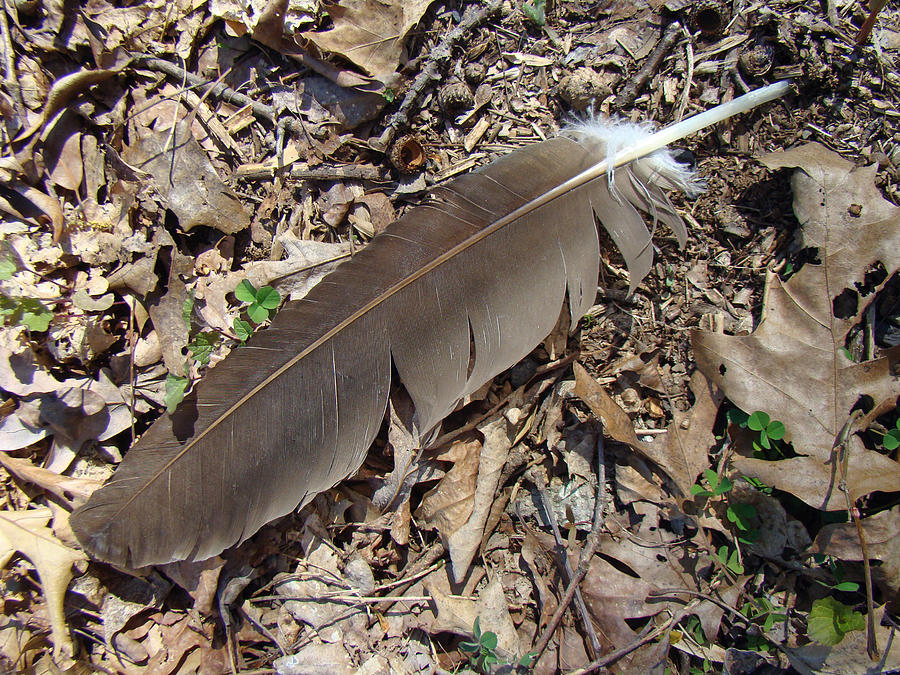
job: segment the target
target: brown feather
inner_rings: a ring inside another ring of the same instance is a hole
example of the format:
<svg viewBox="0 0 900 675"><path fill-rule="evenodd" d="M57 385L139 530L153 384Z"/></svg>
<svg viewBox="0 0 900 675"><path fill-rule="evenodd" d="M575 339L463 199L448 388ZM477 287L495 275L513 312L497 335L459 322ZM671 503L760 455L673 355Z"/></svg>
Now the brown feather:
<svg viewBox="0 0 900 675"><path fill-rule="evenodd" d="M304 299L287 304L271 323L209 372L172 415L160 417L127 454L113 478L70 518L79 542L97 558L127 567L209 557L249 537L266 523L293 510L357 470L382 422L391 383L392 361L415 405L418 427L424 433L438 424L460 399L528 354L552 329L567 296L573 323L594 303L600 254L594 213L610 233L630 268L633 288L649 270L652 259L651 236L636 206L671 226L683 242L685 227L660 188L681 180L669 177L651 157L618 169L613 194L606 173L549 201L541 196L605 158L605 144L578 132L519 150L436 191L318 285Z"/></svg>

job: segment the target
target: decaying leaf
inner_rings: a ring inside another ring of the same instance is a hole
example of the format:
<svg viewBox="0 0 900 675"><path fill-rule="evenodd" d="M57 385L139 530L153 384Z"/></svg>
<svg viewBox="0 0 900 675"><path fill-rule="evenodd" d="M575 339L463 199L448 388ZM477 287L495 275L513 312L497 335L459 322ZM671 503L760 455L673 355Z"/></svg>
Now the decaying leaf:
<svg viewBox="0 0 900 675"><path fill-rule="evenodd" d="M59 666L69 666L74 652L73 644L67 630L63 608L65 593L73 574L73 565L87 559L83 553L64 546L47 526L52 514L49 508L39 508L20 512L0 511L0 550L9 549L20 552L28 558L37 570L48 609L54 647L54 659Z"/></svg>
<svg viewBox="0 0 900 675"><path fill-rule="evenodd" d="M432 632L447 631L466 636L471 636L476 617L483 630L489 630L495 633L498 639L498 648L511 655L520 654L518 636L508 610L508 605L499 579L495 577L480 591L477 599L461 598L448 596L434 586L427 587L437 609L436 615L431 627Z"/></svg>
<svg viewBox="0 0 900 675"><path fill-rule="evenodd" d="M498 417L478 427L484 439L481 444L467 444L458 461L437 486L423 501L419 511L425 522L437 527L450 554L453 577L458 583L466 576L470 564L480 545L503 467L511 447L506 418Z"/></svg>
<svg viewBox="0 0 900 675"><path fill-rule="evenodd" d="M900 348L892 348L881 358L854 364L842 351L849 331L865 312L864 278L873 267L880 264L886 272L877 288L868 290L869 298L900 267L900 209L883 199L873 182L876 166L858 168L821 146L812 144L762 159L769 168L798 167L793 179L795 213L802 226L805 244L816 249L819 263L808 263L786 282L769 273L763 317L753 335L731 336L697 331L691 336L699 368L743 411L761 410L784 422L799 457L775 461L738 457L733 462L739 471L793 494L814 507L831 510L847 508L838 484L842 481L834 448L856 402L865 394L878 403L899 396L900 384L896 369ZM857 436L849 438L846 485L852 500L875 491L895 492L900 484L900 463L864 447Z"/></svg>
<svg viewBox="0 0 900 675"><path fill-rule="evenodd" d="M869 559L881 562L872 566L872 577L893 604L900 603L900 506L861 520ZM862 561L863 555L857 530L855 523L841 523L824 526L819 532L814 543L815 552L829 554L846 561Z"/></svg>
<svg viewBox="0 0 900 675"><path fill-rule="evenodd" d="M335 27L325 32L306 32L302 35L322 50L340 55L359 66L370 75L384 81L397 71L402 56L405 37L425 12L432 0L345 0L330 7L328 11Z"/></svg>
<svg viewBox="0 0 900 675"><path fill-rule="evenodd" d="M605 432L617 440L633 447L667 473L685 496L689 495L691 486L700 472L709 465L707 453L715 443L712 428L722 396L715 386L699 372L694 374L690 385L696 399L693 407L685 413L676 414L665 435L658 436L652 442L639 440L630 417L580 365L575 363L576 383L575 393L590 407L592 411L603 423Z"/></svg>
<svg viewBox="0 0 900 675"><path fill-rule="evenodd" d="M176 130L147 131L133 144L125 148L122 155L126 162L152 175L157 186L166 199L166 205L178 218L180 228L187 231L199 225L211 227L227 234L235 233L247 227L251 221L249 215L236 196L231 193L219 177L206 154L194 138L190 128L184 121L177 125Z"/></svg>

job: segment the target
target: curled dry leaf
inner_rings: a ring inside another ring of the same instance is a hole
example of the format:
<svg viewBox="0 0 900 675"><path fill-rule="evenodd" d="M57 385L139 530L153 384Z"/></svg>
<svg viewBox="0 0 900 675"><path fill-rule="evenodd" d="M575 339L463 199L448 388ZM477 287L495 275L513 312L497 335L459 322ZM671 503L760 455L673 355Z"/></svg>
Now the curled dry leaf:
<svg viewBox="0 0 900 675"><path fill-rule="evenodd" d="M82 69L57 79L52 85L39 117L34 124L16 138L15 142L20 142L29 138L44 127L47 122L52 119L76 96L91 86L106 81L118 73L121 69L108 69L92 70Z"/></svg>
<svg viewBox="0 0 900 675"><path fill-rule="evenodd" d="M0 452L0 463L7 471L21 479L45 489L73 508L85 502L92 492L100 486L103 482L89 479L68 477L34 465L27 460L11 457Z"/></svg>
<svg viewBox="0 0 900 675"><path fill-rule="evenodd" d="M478 426L484 439L477 451L470 443L457 463L426 498L418 511L425 521L438 529L450 554L452 575L456 583L464 579L475 554L479 549L501 474L512 444L507 431L506 418L500 417Z"/></svg>
<svg viewBox="0 0 900 675"><path fill-rule="evenodd" d="M59 118L46 135L43 154L46 165L50 173L50 177L54 184L61 188L72 191L77 191L80 187L84 178L84 162L81 150L81 141L82 135L80 130L82 121L76 114L70 111L66 111Z"/></svg>
<svg viewBox="0 0 900 675"><path fill-rule="evenodd" d="M51 634L54 646L54 661L61 667L71 666L74 647L67 630L63 607L66 590L73 575L73 565L88 560L83 553L64 546L47 526L52 514L49 508L40 508L20 512L0 511L0 559L4 548L18 551L28 558L36 569L41 582L51 626Z"/></svg>
<svg viewBox="0 0 900 675"><path fill-rule="evenodd" d="M793 177L794 209L803 230L804 243L816 249L819 263L808 263L786 282L769 273L763 317L753 335L733 336L695 331L691 336L698 366L737 406L746 411L764 411L787 426L787 436L800 456L776 461L737 456L733 462L740 472L795 495L815 508L831 510L847 508L839 486L842 480L833 448L859 397L865 394L877 402L897 398L900 384L895 368L900 356L900 346L887 350L883 357L855 364L842 351L849 331L861 318L872 295L900 268L900 209L883 199L874 183L876 166L858 168L818 144L812 144L762 159L769 168L798 167ZM852 435L848 444L847 487L852 501L874 491L894 492L900 485L900 462L865 448L859 438ZM880 264L887 273L879 285L861 298L868 271Z"/></svg>

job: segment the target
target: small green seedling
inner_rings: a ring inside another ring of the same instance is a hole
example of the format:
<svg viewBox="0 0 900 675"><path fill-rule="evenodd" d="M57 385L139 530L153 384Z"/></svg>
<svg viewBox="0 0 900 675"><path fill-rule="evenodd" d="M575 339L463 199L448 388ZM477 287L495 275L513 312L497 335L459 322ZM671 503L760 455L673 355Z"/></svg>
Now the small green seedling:
<svg viewBox="0 0 900 675"><path fill-rule="evenodd" d="M164 399L166 404L167 412L171 415L183 399L186 390L190 381L187 377L180 377L169 373L166 378L165 387L165 395Z"/></svg>
<svg viewBox="0 0 900 675"><path fill-rule="evenodd" d="M253 333L253 329L249 322L239 318L235 318L233 326L234 332L241 343L246 342Z"/></svg>
<svg viewBox="0 0 900 675"><path fill-rule="evenodd" d="M763 448L767 450L772 448L772 441L782 440L786 432L785 425L781 422L776 420L772 421L767 413L761 411L757 411L748 416L747 425L749 429L759 432L759 445Z"/></svg>
<svg viewBox="0 0 900 675"><path fill-rule="evenodd" d="M729 547L726 545L722 545L717 551L716 557L726 568L735 574L743 574L745 570L736 549L729 551Z"/></svg>
<svg viewBox="0 0 900 675"><path fill-rule="evenodd" d="M833 646L841 642L848 632L866 629L866 623L864 615L850 607L831 597L826 597L814 601L807 622L807 634L810 639L828 646Z"/></svg>
<svg viewBox="0 0 900 675"><path fill-rule="evenodd" d="M496 653L498 641L497 636L494 632L488 631L482 632L480 628L480 618L476 618L474 624L473 629L475 640L474 642L461 642L459 648L461 651L466 652L471 663L481 671L499 662L499 658Z"/></svg>
<svg viewBox="0 0 900 675"><path fill-rule="evenodd" d="M781 611L782 607L777 607L767 598L763 596L755 598L753 602L748 602L743 605L740 611L750 620L755 623L760 625L764 631L768 631L778 622L784 621L787 615Z"/></svg>
<svg viewBox="0 0 900 675"><path fill-rule="evenodd" d="M197 334L191 342L187 346L193 358L201 365L208 365L211 355L221 340L221 336L217 333L212 331L204 331Z"/></svg>
<svg viewBox="0 0 900 675"><path fill-rule="evenodd" d="M705 469L704 476L709 487L709 490L700 484L695 484L691 486L690 491L692 496L709 497L717 497L721 496L732 489L733 485L730 479L724 476L720 478L714 469Z"/></svg>
<svg viewBox="0 0 900 675"><path fill-rule="evenodd" d="M7 325L23 325L31 331L36 332L42 332L47 331L54 314L38 300L33 298L15 296L11 297L0 292L0 316Z"/></svg>
<svg viewBox="0 0 900 675"><path fill-rule="evenodd" d="M16 271L16 264L8 258L4 257L0 259L0 280L7 280L12 278Z"/></svg>
<svg viewBox="0 0 900 675"><path fill-rule="evenodd" d="M280 302L280 295L273 287L267 286L257 289L246 279L241 281L234 292L237 299L251 304L246 308L247 315L254 324L261 324L269 318L269 311L277 308Z"/></svg>
<svg viewBox="0 0 900 675"><path fill-rule="evenodd" d="M546 16L545 12L546 6L546 0L533 0L533 2L525 2L522 6L522 11L528 19L538 27L543 28L546 23Z"/></svg>
<svg viewBox="0 0 900 675"><path fill-rule="evenodd" d="M900 447L900 418L898 418L895 424L895 427L889 430L884 436L883 441L883 445L885 449L891 451Z"/></svg>
<svg viewBox="0 0 900 675"><path fill-rule="evenodd" d="M737 529L739 533L739 541L746 544L750 544L754 542L758 539L759 533L757 529L752 526L757 516L756 508L752 504L740 502L733 503L729 503L726 509L726 517Z"/></svg>
<svg viewBox="0 0 900 675"><path fill-rule="evenodd" d="M858 591L860 587L858 583L844 580L845 574L843 563L838 559L828 555L818 553L812 555L812 561L819 565L827 565L828 569L836 583L830 584L819 579L812 579L817 583L835 591L846 592L854 592Z"/></svg>
<svg viewBox="0 0 900 675"><path fill-rule="evenodd" d="M14 296L9 296L0 292L0 317L6 325L23 325L31 331L36 332L43 332L47 330L54 314L38 300L34 298ZM0 281L11 279L17 271L15 263L5 256L0 259Z"/></svg>

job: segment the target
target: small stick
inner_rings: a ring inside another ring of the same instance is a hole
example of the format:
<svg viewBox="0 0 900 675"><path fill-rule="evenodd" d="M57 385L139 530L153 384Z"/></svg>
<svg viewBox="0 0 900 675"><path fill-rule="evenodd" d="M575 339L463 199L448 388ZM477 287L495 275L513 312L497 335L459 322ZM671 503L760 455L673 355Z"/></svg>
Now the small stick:
<svg viewBox="0 0 900 675"><path fill-rule="evenodd" d="M0 28L2 32L4 56L4 84L13 96L16 114L21 124L27 124L26 110L15 64L15 55L7 15L8 6L7 0L3 0L0 10Z"/></svg>
<svg viewBox="0 0 900 675"><path fill-rule="evenodd" d="M586 667L569 673L568 675L586 675L597 671L615 662L644 645L651 642L671 629L682 617L680 616L674 616L663 625L638 638L632 642L608 654L589 663Z"/></svg>
<svg viewBox="0 0 900 675"><path fill-rule="evenodd" d="M378 167L371 165L344 165L324 164L312 167L303 164L292 167L289 172L290 177L302 180L356 180L377 181L386 180L383 171ZM275 174L279 167L271 165L254 163L242 165L236 168L233 175L247 180L260 179L269 179Z"/></svg>
<svg viewBox="0 0 900 675"><path fill-rule="evenodd" d="M595 657L599 655L601 649L590 616L584 603L580 589L578 585L580 581L571 567L549 498L542 481L532 472L532 482L538 490L543 507L555 538L560 567L566 578L568 585L566 596L559 605L551 621L556 620L556 626L549 626L542 639L537 659L549 643L550 638L561 620L563 615L573 598L577 607L582 622L586 632L590 637L590 646L592 650L596 647ZM585 565L582 576L587 573L587 565ZM578 567L582 569L581 561Z"/></svg>
<svg viewBox="0 0 900 675"><path fill-rule="evenodd" d="M860 29L855 39L855 43L857 47L861 47L868 39L875 24L878 15L881 10L886 4L887 0L870 0L869 5L870 12Z"/></svg>
<svg viewBox="0 0 900 675"><path fill-rule="evenodd" d="M856 528L861 550L864 569L864 578L866 595L867 615L866 647L868 656L874 661L878 658L879 652L875 630L873 586L867 541L860 519L858 509L851 499L847 481L849 458L849 450L848 443L855 421L864 414L858 408L851 415L839 433L837 439L836 449L838 453L841 478L839 486L845 497L847 507Z"/></svg>
<svg viewBox="0 0 900 675"><path fill-rule="evenodd" d="M606 501L606 475L605 458L602 429L598 433L597 449L598 469L598 480L593 517L592 530L586 541L585 546L582 550L577 568L572 576L564 596L557 608L535 649L536 654L534 662L538 661L546 649L568 606L578 590L580 583L584 578L589 570L590 562L599 546ZM592 625L588 622L589 627L588 631L596 657L600 655L602 649Z"/></svg>
<svg viewBox="0 0 900 675"><path fill-rule="evenodd" d="M484 7L470 6L465 12L459 24L449 31L434 49L430 53L427 63L414 80L397 111L392 115L380 137L370 141L370 147L381 152L387 151L394 139L399 128L407 125L415 104L431 82L440 78L440 68L451 59L453 46L461 40L463 36L476 26L483 22L500 8L501 0L490 0Z"/></svg>
<svg viewBox="0 0 900 675"><path fill-rule="evenodd" d="M240 106L249 106L255 116L260 117L276 126L281 124L292 133L301 137L305 135L305 130L301 121L291 117L279 117L273 108L253 100L221 83L213 83L195 74L189 72L170 62L160 58L141 56L136 58L134 62L136 66L159 72L181 80L188 86L206 91L211 95L224 101Z"/></svg>
<svg viewBox="0 0 900 675"><path fill-rule="evenodd" d="M674 118L675 123L684 118L683 117L690 98L690 89L692 85L694 73L695 63L694 53L689 34L686 28L682 29L687 39L685 44L686 68L685 83L679 100Z"/></svg>
<svg viewBox="0 0 900 675"><path fill-rule="evenodd" d="M659 42L640 70L631 78L617 97L614 103L615 108L620 111L631 106L641 90L657 70L665 57L679 39L681 32L681 24L676 21L669 25Z"/></svg>

